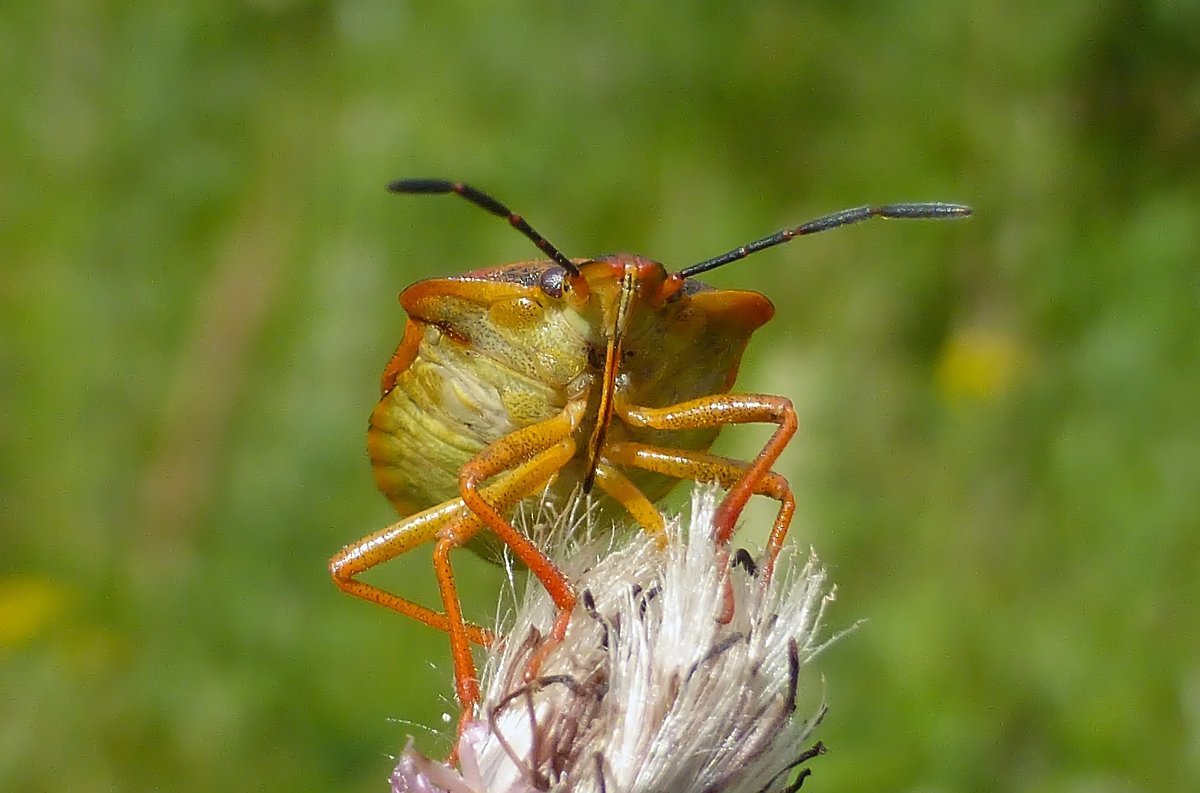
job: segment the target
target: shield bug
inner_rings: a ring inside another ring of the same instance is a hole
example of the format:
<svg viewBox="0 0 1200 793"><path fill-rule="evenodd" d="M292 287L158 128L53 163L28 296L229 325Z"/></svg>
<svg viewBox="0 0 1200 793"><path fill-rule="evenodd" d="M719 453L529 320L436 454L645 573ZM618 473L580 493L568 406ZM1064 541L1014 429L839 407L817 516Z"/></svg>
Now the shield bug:
<svg viewBox="0 0 1200 793"><path fill-rule="evenodd" d="M508 517L522 500L538 493L561 507L575 490L597 491L661 542L664 520L654 504L679 480L714 481L728 489L716 518L716 540L727 544L744 505L756 493L778 501L779 508L759 569L768 578L795 509L789 483L771 468L798 426L790 400L782 396L729 393L750 335L773 317L773 304L758 292L715 289L694 277L794 238L874 218L956 218L971 214L967 206L943 203L908 203L843 210L776 233L673 273L654 260L627 253L571 260L501 202L465 184L437 179L403 179L388 186L392 192L414 194L454 194L507 221L549 257L475 270L460 276L420 281L398 297L409 318L401 341L382 375L382 396L369 421L368 448L377 484L404 518L343 548L329 563L333 579L342 590L449 632L462 719L471 719L479 694L470 645L490 643L490 632L463 619L450 560L451 551L466 545L493 557L505 545L543 584L561 611L548 639L560 641L577 598L572 584L535 543L516 529ZM430 543L444 611L436 611L358 579L359 574L425 543ZM707 452L722 427L750 422L776 425L772 435L752 461L740 461Z"/></svg>

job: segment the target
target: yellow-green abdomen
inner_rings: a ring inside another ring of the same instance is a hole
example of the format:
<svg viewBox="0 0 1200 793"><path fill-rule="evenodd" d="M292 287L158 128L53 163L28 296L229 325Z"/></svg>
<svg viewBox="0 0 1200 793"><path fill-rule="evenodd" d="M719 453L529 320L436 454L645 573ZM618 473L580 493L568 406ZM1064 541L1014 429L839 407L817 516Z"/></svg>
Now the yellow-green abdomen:
<svg viewBox="0 0 1200 793"><path fill-rule="evenodd" d="M483 447L519 428L551 417L562 409L565 398L550 387L513 372L498 361L478 354L433 326L425 326L417 356L397 378L394 387L382 397L371 416L368 434L368 450L377 484L402 515L410 514L457 497L459 472Z"/></svg>

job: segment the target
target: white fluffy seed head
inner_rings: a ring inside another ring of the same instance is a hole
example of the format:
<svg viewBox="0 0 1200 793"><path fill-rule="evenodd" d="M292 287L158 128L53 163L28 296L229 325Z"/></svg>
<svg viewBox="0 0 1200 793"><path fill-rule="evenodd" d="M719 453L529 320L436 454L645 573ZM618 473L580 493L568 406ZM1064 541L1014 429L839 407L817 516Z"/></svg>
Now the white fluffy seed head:
<svg viewBox="0 0 1200 793"><path fill-rule="evenodd" d="M458 742L459 771L419 755L409 743L392 777L392 790L426 793L521 793L546 790L597 793L712 791L755 793L789 789L796 767L821 749L806 751L824 706L806 716L797 712L796 700L808 678L803 669L832 640L819 638L824 609L834 596L814 555L797 566L785 551L770 582L765 582L744 564L733 564L711 538L718 494L704 486L694 492L689 527L669 519L667 549L638 533L610 543L566 542L562 538L580 536L585 517L557 516L546 546L563 550L554 556L581 596L564 641L548 651L533 680L526 680L530 657L540 649L558 611L541 586L531 585L504 640L491 649L482 673L483 700L479 718L466 729ZM731 621L718 620L727 603L726 569L735 607Z"/></svg>

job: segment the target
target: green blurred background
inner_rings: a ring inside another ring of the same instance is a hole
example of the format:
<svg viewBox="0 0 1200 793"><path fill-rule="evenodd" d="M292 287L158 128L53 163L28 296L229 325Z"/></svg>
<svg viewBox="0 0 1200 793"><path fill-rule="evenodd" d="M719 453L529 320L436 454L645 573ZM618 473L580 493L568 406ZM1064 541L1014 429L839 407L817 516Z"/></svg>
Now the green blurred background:
<svg viewBox="0 0 1200 793"><path fill-rule="evenodd" d="M414 280L532 256L531 246L502 223L456 200L388 196L382 186L394 176L444 175L469 180L512 204L571 256L632 249L680 267L826 211L872 201L949 199L975 205L968 223L873 223L794 243L710 275L712 284L766 291L779 312L753 343L739 385L795 399L803 429L780 465L800 497L794 539L819 550L840 587L831 627L870 620L820 661L829 708L813 790L1190 791L1200 789L1200 309L1200 9L1195 2L780 3L522 4L347 2L56 2L0 8L0 268L0 790L384 790L390 759L411 732L430 751L445 748L441 713L453 711L445 638L336 592L325 571L331 552L395 518L373 486L364 450L364 425L404 320L394 294ZM487 619L501 584L498 571L464 558L472 614ZM426 554L376 577L433 602ZM750 455L766 430L728 432L723 451Z"/></svg>

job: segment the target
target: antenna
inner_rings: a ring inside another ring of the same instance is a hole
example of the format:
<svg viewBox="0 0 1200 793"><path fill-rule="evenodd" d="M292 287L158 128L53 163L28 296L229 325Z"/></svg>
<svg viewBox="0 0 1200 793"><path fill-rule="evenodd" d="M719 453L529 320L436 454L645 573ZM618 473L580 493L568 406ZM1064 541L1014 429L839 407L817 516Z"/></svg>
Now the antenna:
<svg viewBox="0 0 1200 793"><path fill-rule="evenodd" d="M567 271L570 275L578 277L580 273L577 267L554 246L533 228L519 215L494 198L464 183L438 179L415 178L395 180L386 187L391 192L409 194L437 194L454 193L488 212L506 219L511 225L534 243L539 249Z"/></svg>
<svg viewBox="0 0 1200 793"><path fill-rule="evenodd" d="M969 216L972 212L971 208L960 204L936 202L902 203L879 206L865 206L844 210L809 221L793 228L783 230L720 255L680 270L677 275L685 279L741 259L764 249L788 242L797 237L857 223L874 218L897 219L951 219Z"/></svg>

